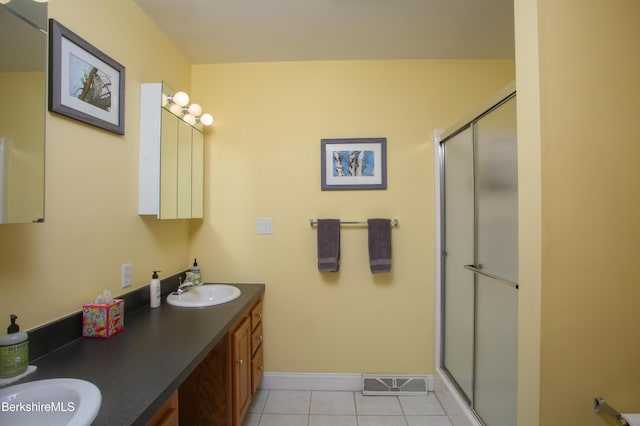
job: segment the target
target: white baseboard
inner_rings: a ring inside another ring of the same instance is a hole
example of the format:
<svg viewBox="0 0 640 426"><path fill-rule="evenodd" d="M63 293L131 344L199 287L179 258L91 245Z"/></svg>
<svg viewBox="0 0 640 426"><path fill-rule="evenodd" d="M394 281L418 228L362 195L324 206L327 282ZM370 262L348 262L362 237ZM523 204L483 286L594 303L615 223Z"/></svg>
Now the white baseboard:
<svg viewBox="0 0 640 426"><path fill-rule="evenodd" d="M266 372L265 371L260 388L270 390L313 390L336 391L358 391L362 389L362 374L330 373L293 373L271 372Z"/></svg>
<svg viewBox="0 0 640 426"><path fill-rule="evenodd" d="M260 387L261 389L270 390L305 390L328 391L362 391L363 374L355 373L293 373L271 372L265 372ZM425 377L429 391L433 392L435 379L433 375L411 375L411 377ZM401 375L390 375L393 376L403 376Z"/></svg>

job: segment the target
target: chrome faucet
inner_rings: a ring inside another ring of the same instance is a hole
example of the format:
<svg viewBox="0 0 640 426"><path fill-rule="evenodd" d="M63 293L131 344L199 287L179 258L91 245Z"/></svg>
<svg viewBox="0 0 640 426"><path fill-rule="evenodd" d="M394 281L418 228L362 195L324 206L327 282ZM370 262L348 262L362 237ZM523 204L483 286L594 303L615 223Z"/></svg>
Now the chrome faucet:
<svg viewBox="0 0 640 426"><path fill-rule="evenodd" d="M185 281L183 283L181 277L179 277L179 284L178 288L173 294L177 295L181 295L188 291L190 289L194 287L197 287L201 285L201 283L196 283L192 281L193 279L193 275L191 272L187 272L185 277Z"/></svg>

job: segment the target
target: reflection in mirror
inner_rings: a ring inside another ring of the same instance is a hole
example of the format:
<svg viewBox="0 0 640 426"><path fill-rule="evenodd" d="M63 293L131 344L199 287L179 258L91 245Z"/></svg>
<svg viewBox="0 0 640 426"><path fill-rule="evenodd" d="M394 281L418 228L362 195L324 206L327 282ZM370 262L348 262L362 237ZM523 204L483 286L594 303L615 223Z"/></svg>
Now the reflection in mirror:
<svg viewBox="0 0 640 426"><path fill-rule="evenodd" d="M46 32L47 18L47 2L32 0L0 0L0 90L3 102L0 102L0 223L23 223L44 221L44 153L46 97L47 36Z"/></svg>

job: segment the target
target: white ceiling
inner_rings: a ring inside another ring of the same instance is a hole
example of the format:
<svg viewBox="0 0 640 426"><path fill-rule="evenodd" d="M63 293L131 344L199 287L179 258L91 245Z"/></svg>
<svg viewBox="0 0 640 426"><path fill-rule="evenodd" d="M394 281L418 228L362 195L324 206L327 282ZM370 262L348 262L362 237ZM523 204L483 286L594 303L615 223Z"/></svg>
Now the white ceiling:
<svg viewBox="0 0 640 426"><path fill-rule="evenodd" d="M134 0L141 8L194 64L277 61L366 59L502 59L514 57L513 0Z"/></svg>

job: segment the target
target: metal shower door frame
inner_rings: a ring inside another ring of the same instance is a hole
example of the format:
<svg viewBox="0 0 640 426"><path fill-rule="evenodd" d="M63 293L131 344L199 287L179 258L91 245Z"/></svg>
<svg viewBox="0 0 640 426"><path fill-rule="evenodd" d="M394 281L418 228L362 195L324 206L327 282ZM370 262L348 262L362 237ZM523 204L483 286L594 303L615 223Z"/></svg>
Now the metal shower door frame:
<svg viewBox="0 0 640 426"><path fill-rule="evenodd" d="M440 286L440 341L439 366L449 379L456 389L459 395L468 405L479 424L486 424L475 410L476 374L477 308L478 275L482 275L505 285L518 289L518 283L503 277L483 271L478 261L478 201L477 168L477 125L478 121L515 97L515 84L511 84L483 106L480 113L473 115L440 134L438 140L439 147L438 152L440 191L440 268L440 282L436 285ZM472 185L473 222L472 226L473 244L473 264L460 265L473 273L472 283L473 299L473 328L472 335L473 341L472 372L471 383L472 395L467 395L445 364L445 351L446 347L445 320L446 289L445 285L447 272L445 262L447 254L446 215L447 210L445 193L446 183L445 171L446 165L446 155L445 144L453 138L468 129L472 130L472 156L473 160L471 165Z"/></svg>

